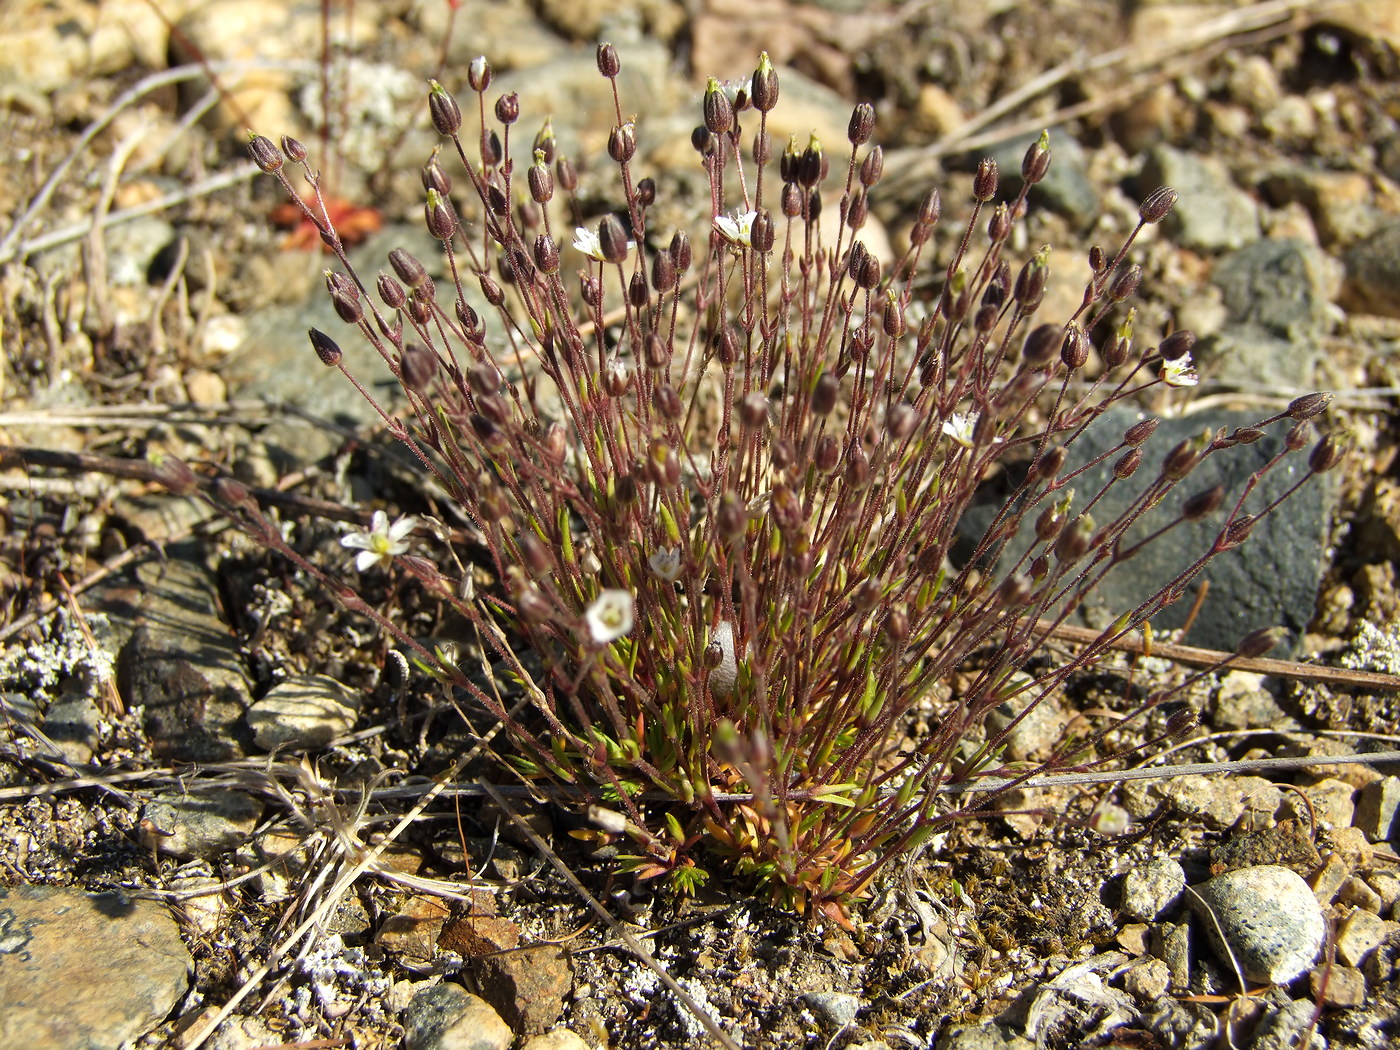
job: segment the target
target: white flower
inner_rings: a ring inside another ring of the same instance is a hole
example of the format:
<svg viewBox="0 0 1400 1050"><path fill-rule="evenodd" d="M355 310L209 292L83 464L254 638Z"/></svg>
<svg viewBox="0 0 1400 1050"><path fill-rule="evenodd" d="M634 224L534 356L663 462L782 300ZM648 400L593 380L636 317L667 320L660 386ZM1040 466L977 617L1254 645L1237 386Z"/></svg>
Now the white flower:
<svg viewBox="0 0 1400 1050"><path fill-rule="evenodd" d="M757 216L757 211L740 212L736 211L731 215L721 215L714 218L714 226L725 238L733 244L751 247L752 224Z"/></svg>
<svg viewBox="0 0 1400 1050"><path fill-rule="evenodd" d="M634 619L634 599L628 591L616 589L604 589L585 611L585 619L592 641L599 645L605 645L626 635L632 630Z"/></svg>
<svg viewBox="0 0 1400 1050"><path fill-rule="evenodd" d="M1163 361L1159 374L1163 382L1172 387L1192 387L1197 385L1199 381L1198 376L1193 366L1189 352L1174 360Z"/></svg>
<svg viewBox="0 0 1400 1050"><path fill-rule="evenodd" d="M597 231L582 227L576 227L575 238L573 242L573 247L582 253L600 262L606 261ZM637 242L629 239L627 245L629 252L636 247Z"/></svg>
<svg viewBox="0 0 1400 1050"><path fill-rule="evenodd" d="M682 568L681 549L678 545L674 548L660 548L648 557L648 564L652 571L661 579L667 582L674 582L679 576Z"/></svg>
<svg viewBox="0 0 1400 1050"><path fill-rule="evenodd" d="M953 413L951 417L942 423L942 432L964 448L972 448L977 418L975 414L966 415L959 413Z"/></svg>
<svg viewBox="0 0 1400 1050"><path fill-rule="evenodd" d="M369 532L356 531L343 536L340 541L343 547L360 551L355 560L356 569L362 572L377 564L388 567L394 556L407 552L409 545L405 539L418 525L417 517L409 516L399 518L391 524L385 512L376 510L373 515Z"/></svg>

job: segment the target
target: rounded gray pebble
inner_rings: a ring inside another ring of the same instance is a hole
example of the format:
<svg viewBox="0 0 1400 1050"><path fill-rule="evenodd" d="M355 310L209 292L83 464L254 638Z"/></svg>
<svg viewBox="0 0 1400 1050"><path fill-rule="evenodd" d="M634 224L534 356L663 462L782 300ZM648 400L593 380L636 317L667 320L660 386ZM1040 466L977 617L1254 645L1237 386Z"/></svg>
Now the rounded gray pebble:
<svg viewBox="0 0 1400 1050"><path fill-rule="evenodd" d="M1154 921L1180 899L1186 883L1184 871L1174 858L1160 857L1130 871L1124 876L1121 909L1123 915L1131 920Z"/></svg>
<svg viewBox="0 0 1400 1050"><path fill-rule="evenodd" d="M1219 957L1229 966L1232 955L1247 980L1272 984L1285 984L1308 970L1320 953L1326 934L1326 925L1320 905L1307 883L1294 871L1279 866L1265 865L1224 873L1193 889L1190 901Z"/></svg>

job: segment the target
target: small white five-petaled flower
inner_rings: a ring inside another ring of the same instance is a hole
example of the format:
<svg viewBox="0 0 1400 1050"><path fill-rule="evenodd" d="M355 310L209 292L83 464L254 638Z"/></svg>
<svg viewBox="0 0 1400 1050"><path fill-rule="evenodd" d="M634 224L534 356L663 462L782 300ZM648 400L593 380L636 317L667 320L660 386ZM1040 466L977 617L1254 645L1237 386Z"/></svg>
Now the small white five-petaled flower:
<svg viewBox="0 0 1400 1050"><path fill-rule="evenodd" d="M391 524L385 511L376 510L373 515L370 528L368 532L355 531L343 536L340 541L343 547L360 551L356 556L355 568L362 573L377 564L387 567L396 555L406 552L410 547L405 538L418 526L418 518L407 516L397 519Z"/></svg>
<svg viewBox="0 0 1400 1050"><path fill-rule="evenodd" d="M576 227L573 247L582 253L600 262L606 262L598 232L584 227ZM629 252L636 247L637 242L629 239L627 245Z"/></svg>
<svg viewBox="0 0 1400 1050"><path fill-rule="evenodd" d="M1172 387L1195 387L1199 381L1189 353L1177 359L1163 361L1159 375L1163 382Z"/></svg>
<svg viewBox="0 0 1400 1050"><path fill-rule="evenodd" d="M953 413L950 418L944 421L942 425L942 432L964 448L972 448L977 418L976 414Z"/></svg>
<svg viewBox="0 0 1400 1050"><path fill-rule="evenodd" d="M732 244L751 247L752 227L758 212L754 211L741 212L737 211L730 215L720 215L715 217L713 226Z"/></svg>
<svg viewBox="0 0 1400 1050"><path fill-rule="evenodd" d="M652 571L661 579L667 582L674 582L679 576L682 568L681 549L678 545L674 548L661 548L652 553L648 559L648 564Z"/></svg>
<svg viewBox="0 0 1400 1050"><path fill-rule="evenodd" d="M604 589L585 611L585 621L594 644L605 645L625 636L632 630L634 619L634 599L628 591L617 589Z"/></svg>

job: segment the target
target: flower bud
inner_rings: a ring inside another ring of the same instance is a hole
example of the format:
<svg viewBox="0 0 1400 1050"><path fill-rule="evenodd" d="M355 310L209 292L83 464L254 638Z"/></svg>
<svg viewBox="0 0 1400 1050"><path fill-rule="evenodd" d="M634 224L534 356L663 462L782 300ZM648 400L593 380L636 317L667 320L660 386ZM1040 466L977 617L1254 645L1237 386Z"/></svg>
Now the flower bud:
<svg viewBox="0 0 1400 1050"><path fill-rule="evenodd" d="M1170 480L1179 481L1186 477L1200 461L1195 442L1189 439L1181 442L1172 449L1163 460L1162 469L1162 476Z"/></svg>
<svg viewBox="0 0 1400 1050"><path fill-rule="evenodd" d="M1142 276L1142 268L1138 265L1134 264L1117 276L1109 287L1108 296L1111 302L1119 302L1129 297L1135 293L1141 282Z"/></svg>
<svg viewBox="0 0 1400 1050"><path fill-rule="evenodd" d="M826 161L822 146L816 135L812 134L807 147L801 155L797 164L797 181L809 189L817 185L825 175Z"/></svg>
<svg viewBox="0 0 1400 1050"><path fill-rule="evenodd" d="M411 288L416 288L422 285L428 278L427 271L419 261L407 251L401 248L397 248L390 251L388 257L390 264L400 279Z"/></svg>
<svg viewBox="0 0 1400 1050"><path fill-rule="evenodd" d="M1251 515L1242 515L1228 524L1223 537L1217 544L1216 549L1221 551L1233 549L1241 544L1247 539L1257 522L1257 518Z"/></svg>
<svg viewBox="0 0 1400 1050"><path fill-rule="evenodd" d="M381 299L389 309L396 310L402 308L407 299L407 293L401 284L388 274L381 272L377 277L376 286Z"/></svg>
<svg viewBox="0 0 1400 1050"><path fill-rule="evenodd" d="M483 296L492 307L499 308L505 302L505 294L500 284L487 274L480 274L479 283Z"/></svg>
<svg viewBox="0 0 1400 1050"><path fill-rule="evenodd" d="M868 455L858 443L852 442L847 452L846 461L845 482L851 488L858 491L864 489L869 483L871 475L871 467Z"/></svg>
<svg viewBox="0 0 1400 1050"><path fill-rule="evenodd" d="M762 209L755 215L750 232L750 243L752 248L757 251L763 253L771 251L775 242L775 225L770 213L766 209Z"/></svg>
<svg viewBox="0 0 1400 1050"><path fill-rule="evenodd" d="M1090 549L1094 531L1094 521L1087 515L1080 515L1070 526L1062 531L1055 543L1054 552L1058 560L1065 563L1071 563L1079 559Z"/></svg>
<svg viewBox="0 0 1400 1050"><path fill-rule="evenodd" d="M878 183L883 174L884 160L883 148L877 145L868 152L859 169L859 179L862 185L868 188Z"/></svg>
<svg viewBox="0 0 1400 1050"><path fill-rule="evenodd" d="M152 457L152 463L155 473L155 479L173 495L182 497L192 495L199 487L199 478L185 461L173 455L163 453Z"/></svg>
<svg viewBox="0 0 1400 1050"><path fill-rule="evenodd" d="M556 421L549 424L545 432L542 444L542 450L548 462L553 465L556 469L563 464L567 454L568 440L568 435L564 425Z"/></svg>
<svg viewBox="0 0 1400 1050"><path fill-rule="evenodd" d="M734 114L732 102L716 78L709 77L703 100L704 125L711 134L720 135L728 132L734 127Z"/></svg>
<svg viewBox="0 0 1400 1050"><path fill-rule="evenodd" d="M901 303L892 288L887 294L883 310L882 323L883 330L887 336L897 339L903 335L906 329L906 324Z"/></svg>
<svg viewBox="0 0 1400 1050"><path fill-rule="evenodd" d="M804 196L799 186L794 182L784 183L781 195L781 209L784 216L790 219L799 217L803 213Z"/></svg>
<svg viewBox="0 0 1400 1050"><path fill-rule="evenodd" d="M758 66L751 79L752 101L755 109L763 113L770 112L776 104L779 94L779 84L777 74L766 51L760 53Z"/></svg>
<svg viewBox="0 0 1400 1050"><path fill-rule="evenodd" d="M620 61L616 48L610 43L602 43L598 46L596 59L599 72L605 77L611 79L617 77L620 71Z"/></svg>
<svg viewBox="0 0 1400 1050"><path fill-rule="evenodd" d="M350 278L342 274L326 271L325 275L327 288L338 316L348 324L357 324L363 319L364 313L360 300L358 288Z"/></svg>
<svg viewBox="0 0 1400 1050"><path fill-rule="evenodd" d="M1180 708L1173 712L1168 720L1166 730L1171 737L1179 737L1183 736L1195 727L1199 721L1199 717L1196 711L1189 706Z"/></svg>
<svg viewBox="0 0 1400 1050"><path fill-rule="evenodd" d="M485 56L477 56L469 65L467 79L472 90L478 93L484 93L491 83L493 76L493 70Z"/></svg>
<svg viewBox="0 0 1400 1050"><path fill-rule="evenodd" d="M1070 371L1082 368L1089 358L1089 342L1087 336L1077 322L1071 322L1067 328L1061 350L1061 360Z"/></svg>
<svg viewBox="0 0 1400 1050"><path fill-rule="evenodd" d="M555 162L555 175L560 186L567 192L573 193L577 188L578 184L577 170L571 159L567 157L559 157Z"/></svg>
<svg viewBox="0 0 1400 1050"><path fill-rule="evenodd" d="M1120 480L1124 480L1132 476L1138 468L1143 457L1142 449L1134 447L1129 449L1115 464L1113 468L1114 477Z"/></svg>
<svg viewBox="0 0 1400 1050"><path fill-rule="evenodd" d="M1247 659L1257 659L1265 656L1287 637L1288 630L1280 626L1255 629L1241 639L1234 650L1237 656Z"/></svg>
<svg viewBox="0 0 1400 1050"><path fill-rule="evenodd" d="M1036 519L1034 530L1037 541L1047 543L1056 539L1062 531L1067 519L1063 508L1058 504L1051 504L1043 509Z"/></svg>
<svg viewBox="0 0 1400 1050"><path fill-rule="evenodd" d="M558 274L560 267L560 255L558 247L552 238L546 233L536 237L533 247L535 264L540 271L548 275Z"/></svg>
<svg viewBox="0 0 1400 1050"><path fill-rule="evenodd" d="M439 134L446 136L454 136L461 127L462 118L459 106L451 94L436 81L430 81L429 107L432 121ZM473 68L477 65L474 61Z"/></svg>
<svg viewBox="0 0 1400 1050"><path fill-rule="evenodd" d="M511 92L498 97L494 109L496 118L501 124L509 126L518 120L520 111L518 93Z"/></svg>
<svg viewBox="0 0 1400 1050"><path fill-rule="evenodd" d="M1041 252L1026 263L1017 276L1013 289L1013 297L1018 305L1028 312L1036 309L1043 299L1049 271L1045 260L1047 253Z"/></svg>
<svg viewBox="0 0 1400 1050"><path fill-rule="evenodd" d="M655 403L661 415L668 420L675 421L679 420L684 413L684 406L676 390L670 384L662 384L657 387L654 394Z"/></svg>
<svg viewBox="0 0 1400 1050"><path fill-rule="evenodd" d="M248 151L255 165L265 174L272 174L280 171L284 164L284 157L271 140L263 136L249 132Z"/></svg>
<svg viewBox="0 0 1400 1050"><path fill-rule="evenodd" d="M1215 512L1223 503L1225 496L1224 486L1219 484L1195 494L1183 503L1181 514L1183 521L1197 521Z"/></svg>
<svg viewBox="0 0 1400 1050"><path fill-rule="evenodd" d="M459 226L459 221L449 199L439 194L437 190L429 189L427 195L425 206L425 220L428 231L437 239L445 241L450 240Z"/></svg>
<svg viewBox="0 0 1400 1050"><path fill-rule="evenodd" d="M734 492L726 491L721 498L720 504L716 514L716 524L720 535L726 539L735 540L742 537L747 527L748 517L744 504Z"/></svg>
<svg viewBox="0 0 1400 1050"><path fill-rule="evenodd" d="M657 190L655 179L651 177L645 177L636 184L635 199L638 205L643 208L649 208L655 203Z"/></svg>
<svg viewBox="0 0 1400 1050"><path fill-rule="evenodd" d="M824 435L817 441L813 455L813 464L821 474L830 474L838 466L840 458L840 444L832 435Z"/></svg>
<svg viewBox="0 0 1400 1050"><path fill-rule="evenodd" d="M848 126L848 140L857 147L869 141L873 133L875 121L875 113L872 105L867 102L860 102L854 108Z"/></svg>
<svg viewBox="0 0 1400 1050"><path fill-rule="evenodd" d="M1302 420L1309 419L1319 414L1327 408L1333 398L1332 393L1316 392L1298 397L1291 402L1285 411L1285 415L1295 420Z"/></svg>
<svg viewBox="0 0 1400 1050"><path fill-rule="evenodd" d="M684 275L690 268L692 261L692 251L690 239L686 232L678 230L673 236L669 246L669 250L677 276Z"/></svg>
<svg viewBox="0 0 1400 1050"><path fill-rule="evenodd" d="M727 367L732 367L738 360L740 348L739 341L733 325L725 325L715 336L712 343L712 351L721 364Z"/></svg>
<svg viewBox="0 0 1400 1050"><path fill-rule="evenodd" d="M812 412L820 416L827 416L833 411L837 403L840 385L838 379L829 373L823 373L818 379L813 390L811 401Z"/></svg>
<svg viewBox="0 0 1400 1050"><path fill-rule="evenodd" d="M619 218L610 212L600 222L598 234L600 248L605 260L614 264L619 264L625 260L629 251L627 234Z"/></svg>
<svg viewBox="0 0 1400 1050"><path fill-rule="evenodd" d="M973 195L976 200L984 203L991 200L996 194L999 181L999 176L997 164L992 158L984 158L979 164L973 183Z"/></svg>
<svg viewBox="0 0 1400 1050"><path fill-rule="evenodd" d="M1022 357L1026 364L1034 368L1043 366L1052 360L1058 345L1062 342L1061 327L1048 323L1037 327L1028 334L1022 350Z"/></svg>
<svg viewBox="0 0 1400 1050"><path fill-rule="evenodd" d="M1159 222L1166 217L1175 205L1178 199L1178 193L1169 187L1161 187L1150 194L1142 203L1140 207L1140 217L1144 223L1154 224Z"/></svg>
<svg viewBox="0 0 1400 1050"><path fill-rule="evenodd" d="M1160 424L1160 419L1154 417L1140 421L1127 429L1124 435L1124 443L1133 447L1138 447L1145 443L1152 435Z"/></svg>
<svg viewBox="0 0 1400 1050"><path fill-rule="evenodd" d="M675 287L677 280L675 265L669 252L661 251L654 256L652 262L652 285L658 293L664 293Z"/></svg>
<svg viewBox="0 0 1400 1050"><path fill-rule="evenodd" d="M766 428L770 419L771 406L767 397L757 392L751 392L740 401L739 408L739 416L742 424L746 429L755 430Z"/></svg>
<svg viewBox="0 0 1400 1050"><path fill-rule="evenodd" d="M932 227L937 224L941 216L941 198L938 190L934 188L926 192L920 203L916 220L918 225L924 227Z"/></svg>
<svg viewBox="0 0 1400 1050"><path fill-rule="evenodd" d="M304 145L294 137L287 135L283 135L280 140L282 150L288 159L295 163L303 163L307 156L307 151Z"/></svg>
<svg viewBox="0 0 1400 1050"><path fill-rule="evenodd" d="M1024 182L1033 185L1042 181L1048 171L1051 157L1048 131L1043 131L1041 135L1027 150L1023 158L1021 171Z"/></svg>
<svg viewBox="0 0 1400 1050"><path fill-rule="evenodd" d="M630 121L614 127L610 134L608 144L608 152L611 159L620 164L630 161L636 152L637 146L635 123Z"/></svg>
<svg viewBox="0 0 1400 1050"><path fill-rule="evenodd" d="M332 367L337 366L342 359L342 352L337 343L324 333L312 327L308 332L312 346L318 357L325 366Z"/></svg>
<svg viewBox="0 0 1400 1050"><path fill-rule="evenodd" d="M535 150L535 163L527 170L527 182L533 200L541 204L548 203L552 198L554 190L553 179L542 150Z"/></svg>
<svg viewBox="0 0 1400 1050"><path fill-rule="evenodd" d="M1067 455L1066 448L1057 445L1049 449L1035 464L1034 471L1037 478L1042 482L1048 482L1053 480L1063 468Z"/></svg>
<svg viewBox="0 0 1400 1050"><path fill-rule="evenodd" d="M420 393L426 391L437 374L439 365L436 353L422 344L414 342L405 347L400 356L400 372L405 386L409 389Z"/></svg>
<svg viewBox="0 0 1400 1050"><path fill-rule="evenodd" d="M988 235L991 242L998 244L1005 241L1009 235L1012 227L1010 210L1004 202L995 207L988 222Z"/></svg>
<svg viewBox="0 0 1400 1050"><path fill-rule="evenodd" d="M1345 456L1347 450L1343 442L1338 439L1335 434L1326 434L1314 448L1309 457L1309 468L1312 473L1318 474L1327 472L1337 466Z"/></svg>

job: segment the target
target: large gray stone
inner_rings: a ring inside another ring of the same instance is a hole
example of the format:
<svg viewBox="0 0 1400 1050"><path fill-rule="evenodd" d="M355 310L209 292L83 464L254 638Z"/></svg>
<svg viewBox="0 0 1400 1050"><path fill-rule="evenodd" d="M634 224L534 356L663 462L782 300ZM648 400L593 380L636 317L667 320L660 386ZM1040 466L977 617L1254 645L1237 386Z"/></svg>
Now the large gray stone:
<svg viewBox="0 0 1400 1050"><path fill-rule="evenodd" d="M115 894L91 895L80 890L43 887L0 887L0 1046L30 1050L116 1050L148 1032L169 1014L186 990L193 962L165 905L150 901L132 901Z"/></svg>

